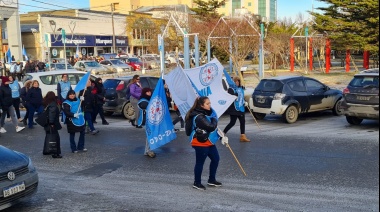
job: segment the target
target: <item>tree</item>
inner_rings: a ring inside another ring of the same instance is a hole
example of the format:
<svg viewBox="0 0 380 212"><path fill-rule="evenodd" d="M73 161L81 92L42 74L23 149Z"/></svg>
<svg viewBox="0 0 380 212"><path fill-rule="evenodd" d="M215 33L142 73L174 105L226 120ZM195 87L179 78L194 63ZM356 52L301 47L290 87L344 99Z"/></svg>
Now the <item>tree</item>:
<svg viewBox="0 0 380 212"><path fill-rule="evenodd" d="M318 8L316 8L322 11L322 14L316 13L311 13L315 18L315 23L312 27L321 33L327 33L329 37L333 42L337 50L345 50L349 49L354 50L368 50L377 54L379 50L379 0L318 0L326 3L330 6Z"/></svg>
<svg viewBox="0 0 380 212"><path fill-rule="evenodd" d="M193 3L197 5L197 7L190 9L194 12L202 19L207 21L207 20L211 19L220 18L220 16L217 11L217 9L225 5L226 1L227 0L220 0L222 1L216 0L210 0L206 1L200 0L194 0L194 2Z"/></svg>

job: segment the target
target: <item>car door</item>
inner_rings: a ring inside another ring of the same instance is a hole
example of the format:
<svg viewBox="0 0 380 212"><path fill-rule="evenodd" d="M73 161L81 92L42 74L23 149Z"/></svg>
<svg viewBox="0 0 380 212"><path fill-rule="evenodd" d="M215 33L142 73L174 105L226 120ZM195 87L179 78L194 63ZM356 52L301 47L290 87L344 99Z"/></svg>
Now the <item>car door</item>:
<svg viewBox="0 0 380 212"><path fill-rule="evenodd" d="M330 107L332 101L325 92L326 92L328 87L316 80L309 78L305 78L305 83L309 100L310 106L310 112L315 111L322 110Z"/></svg>
<svg viewBox="0 0 380 212"><path fill-rule="evenodd" d="M301 112L305 112L309 111L310 107L309 99L305 84L304 83L303 79L297 79L287 83L288 88L290 89L293 97L297 102L299 102L301 108Z"/></svg>

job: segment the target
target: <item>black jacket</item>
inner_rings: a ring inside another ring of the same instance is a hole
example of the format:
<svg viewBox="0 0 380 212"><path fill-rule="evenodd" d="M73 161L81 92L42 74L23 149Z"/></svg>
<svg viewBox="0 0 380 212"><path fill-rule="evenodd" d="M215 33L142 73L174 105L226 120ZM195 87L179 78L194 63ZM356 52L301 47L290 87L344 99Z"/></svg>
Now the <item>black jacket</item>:
<svg viewBox="0 0 380 212"><path fill-rule="evenodd" d="M215 118L211 118L211 121L208 120L206 116L210 116L212 112L211 110L209 111L202 109L194 109L196 110L192 111L189 117L192 121L194 117L197 116L195 120L196 127L204 130L208 132L213 132L217 127L217 121Z"/></svg>
<svg viewBox="0 0 380 212"><path fill-rule="evenodd" d="M86 92L84 94L84 100L81 105L82 111L85 112L93 112L94 106L96 103L95 99L95 95L93 94L92 93L92 87L87 87ZM83 96L83 94L84 90L81 90L79 94L79 96Z"/></svg>
<svg viewBox="0 0 380 212"><path fill-rule="evenodd" d="M11 88L7 85L1 85L0 90L0 101L1 107L3 110L7 110L12 104L13 103L12 92Z"/></svg>
<svg viewBox="0 0 380 212"><path fill-rule="evenodd" d="M25 108L26 107L27 107L26 97L27 95L27 89L26 87L22 87L20 93L20 95L21 101Z"/></svg>
<svg viewBox="0 0 380 212"><path fill-rule="evenodd" d="M39 87L37 88L33 87L29 89L26 96L26 100L28 105L32 105L32 106L37 108L41 106L43 101L42 92L40 88Z"/></svg>
<svg viewBox="0 0 380 212"><path fill-rule="evenodd" d="M60 112L58 106L56 102L53 102L49 104L46 109L48 112L49 125L48 125L44 127L45 131L49 131L50 130L50 126L53 125L55 130L59 130L63 128L62 127L59 120L59 116Z"/></svg>

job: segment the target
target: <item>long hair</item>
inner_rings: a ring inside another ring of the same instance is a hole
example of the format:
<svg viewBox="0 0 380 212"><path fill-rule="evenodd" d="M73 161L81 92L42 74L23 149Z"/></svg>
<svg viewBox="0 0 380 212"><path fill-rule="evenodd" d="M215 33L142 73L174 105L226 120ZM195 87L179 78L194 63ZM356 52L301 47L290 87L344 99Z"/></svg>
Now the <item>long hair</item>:
<svg viewBox="0 0 380 212"><path fill-rule="evenodd" d="M140 76L138 75L134 75L131 81L130 82L127 86L128 87L136 82L137 80Z"/></svg>
<svg viewBox="0 0 380 212"><path fill-rule="evenodd" d="M209 99L208 97L204 96L200 97L199 97L195 100L193 105L186 115L185 121L186 119L187 121L190 117L190 114L196 109L197 109L201 108L202 104L203 106L205 102L208 98Z"/></svg>
<svg viewBox="0 0 380 212"><path fill-rule="evenodd" d="M24 87L26 88L26 92L27 91L31 88L33 80L32 82L32 80L28 80L24 83Z"/></svg>
<svg viewBox="0 0 380 212"><path fill-rule="evenodd" d="M56 96L54 92L53 91L49 91L43 99L43 104L45 107L51 103L54 102L56 102Z"/></svg>

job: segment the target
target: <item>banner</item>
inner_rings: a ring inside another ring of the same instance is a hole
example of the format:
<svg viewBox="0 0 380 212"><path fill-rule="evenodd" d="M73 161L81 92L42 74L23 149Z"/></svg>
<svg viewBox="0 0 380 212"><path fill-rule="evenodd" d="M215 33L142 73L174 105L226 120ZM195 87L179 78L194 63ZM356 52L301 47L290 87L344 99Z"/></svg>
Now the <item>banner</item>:
<svg viewBox="0 0 380 212"><path fill-rule="evenodd" d="M164 88L164 84L162 78L160 78L153 93L146 110L146 133L149 145L151 150L156 149L168 143L173 140L177 138L174 128L170 114L169 109L167 102L166 95Z"/></svg>
<svg viewBox="0 0 380 212"><path fill-rule="evenodd" d="M91 72L87 72L80 80L76 86L74 90L76 92L78 92L86 88L87 83L90 77Z"/></svg>
<svg viewBox="0 0 380 212"><path fill-rule="evenodd" d="M26 50L24 46L23 44L22 53L25 58L25 61L28 61L29 60L27 55Z"/></svg>

